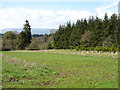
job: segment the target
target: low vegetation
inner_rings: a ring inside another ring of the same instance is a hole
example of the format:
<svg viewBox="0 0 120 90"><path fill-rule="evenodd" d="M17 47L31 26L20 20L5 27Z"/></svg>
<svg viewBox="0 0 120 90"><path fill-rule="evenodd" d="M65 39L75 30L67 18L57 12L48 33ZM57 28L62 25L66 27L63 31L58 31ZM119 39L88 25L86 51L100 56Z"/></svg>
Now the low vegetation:
<svg viewBox="0 0 120 90"><path fill-rule="evenodd" d="M3 88L117 88L118 86L118 61L117 56L119 55L112 53L103 53L80 51L72 50L41 50L39 51L14 51L10 52L6 51L2 52L3 57L2 62L3 60L3 65L2 69L3 73L2 84L3 84Z"/></svg>

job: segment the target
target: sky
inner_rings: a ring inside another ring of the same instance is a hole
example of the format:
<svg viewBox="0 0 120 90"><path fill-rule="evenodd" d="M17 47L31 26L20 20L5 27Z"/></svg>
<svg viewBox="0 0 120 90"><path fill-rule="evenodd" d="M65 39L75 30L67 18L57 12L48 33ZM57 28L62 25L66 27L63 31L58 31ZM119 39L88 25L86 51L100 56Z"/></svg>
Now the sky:
<svg viewBox="0 0 120 90"><path fill-rule="evenodd" d="M50 29L58 29L59 25L66 24L67 21L71 21L73 23L77 21L79 19L85 18L88 19L91 15L100 17L98 18L103 18L105 13L107 13L109 17L110 16L114 13L116 13L117 15L118 9L118 1L120 0L0 0L0 30L2 30L4 28L23 28L23 24L25 24L25 22L26 18L29 22L32 28Z"/></svg>

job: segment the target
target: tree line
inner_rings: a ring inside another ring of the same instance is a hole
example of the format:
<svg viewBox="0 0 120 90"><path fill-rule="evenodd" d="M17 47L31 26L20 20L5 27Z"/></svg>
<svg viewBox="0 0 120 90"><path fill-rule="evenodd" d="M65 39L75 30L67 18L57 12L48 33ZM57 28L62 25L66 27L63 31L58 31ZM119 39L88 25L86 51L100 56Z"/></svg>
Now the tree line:
<svg viewBox="0 0 120 90"><path fill-rule="evenodd" d="M118 29L119 24L117 15L115 14L111 14L113 15L109 18L107 14L107 12L104 17L104 19L101 19L96 16L96 17L91 16L88 20L84 19L79 20L78 19L76 23L71 23L70 21L65 25L60 25L59 28L53 36L53 40L50 43L48 47L48 48L53 49L66 49L89 50L93 50L102 51L100 50L107 51L118 51L118 43L119 39L118 38L120 33Z"/></svg>
<svg viewBox="0 0 120 90"><path fill-rule="evenodd" d="M26 19L26 24L24 24L23 31L19 33L13 32L14 31L9 31L4 34L2 38L3 43L2 44L2 49L5 50L22 50L27 49L31 50L46 49L76 49L77 51L82 50L86 50L107 51L114 51L114 52L118 51L120 42L120 38L119 34L120 32L119 27L120 27L119 23L120 21L117 15L116 14L112 14L109 18L107 14L105 14L104 19L101 19L97 17L91 16L88 20L86 19L77 20L76 23L71 23L70 21L65 25L60 25L58 30L56 31L52 30L50 34L40 35L31 35L31 27L28 21Z"/></svg>
<svg viewBox="0 0 120 90"><path fill-rule="evenodd" d="M26 50L24 49L30 50L34 50L47 49L49 44L52 39L52 37L50 33L49 35L47 34L42 35L44 34L33 34L32 36L31 31L31 27L28 21L29 20L24 21L27 23L25 25L24 23L23 30L23 31L19 33L16 31L9 31L5 32L2 36L1 34L0 40L2 37L2 46L0 46L0 51L1 49L6 51L7 50Z"/></svg>

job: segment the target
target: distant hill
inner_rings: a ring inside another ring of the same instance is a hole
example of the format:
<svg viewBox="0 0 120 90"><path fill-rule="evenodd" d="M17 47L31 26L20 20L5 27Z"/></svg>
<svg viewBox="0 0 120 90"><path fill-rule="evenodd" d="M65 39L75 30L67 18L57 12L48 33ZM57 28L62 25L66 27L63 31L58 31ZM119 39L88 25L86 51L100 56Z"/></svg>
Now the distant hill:
<svg viewBox="0 0 120 90"><path fill-rule="evenodd" d="M46 29L36 28L32 28L31 30L32 34L49 34L51 32L49 31L53 29ZM0 29L0 33L2 33L2 34L6 32L7 31L15 31L20 32L24 29L20 28L6 28L4 29ZM55 28L54 30L56 30Z"/></svg>

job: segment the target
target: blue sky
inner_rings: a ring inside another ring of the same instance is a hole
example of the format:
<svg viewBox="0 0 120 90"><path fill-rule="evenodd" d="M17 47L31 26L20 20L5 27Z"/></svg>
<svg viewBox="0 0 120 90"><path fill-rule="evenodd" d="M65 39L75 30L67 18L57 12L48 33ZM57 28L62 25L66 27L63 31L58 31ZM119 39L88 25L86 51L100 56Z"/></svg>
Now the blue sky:
<svg viewBox="0 0 120 90"><path fill-rule="evenodd" d="M109 17L112 13L117 13L118 8L117 7L118 0L95 0L87 1L89 0L77 1L73 0L75 1L66 0L67 2L62 1L62 0L58 2L54 2L54 0L50 2L48 2L48 0L46 2L42 2L39 0L38 1L34 0L25 0L21 1L17 0L2 0L0 3L0 15L2 15L0 18L1 22L0 23L0 29L5 28L22 28L23 25L25 20L28 19L31 25L31 27L36 28L44 28L42 29L48 28L52 29L53 28L57 29L58 28L60 24L64 24L68 21L70 20L72 22L76 22L77 19L87 18L88 19L90 15L96 16L96 15L101 18L103 18L105 13L107 12Z"/></svg>
<svg viewBox="0 0 120 90"><path fill-rule="evenodd" d="M68 9L73 9L77 10L88 9L86 10L101 6L102 5L108 4L110 2L101 3L103 2L5 2L1 4L4 6L2 7L6 7L4 8L9 7L22 7L26 8L39 9L51 9L56 10L67 9L70 8Z"/></svg>
<svg viewBox="0 0 120 90"><path fill-rule="evenodd" d="M0 4L3 6L1 7L6 8L13 7L13 8L17 7L15 8L20 7L22 7L32 9L38 9L53 10L69 10L67 9L74 10L83 10L94 11L94 7L95 8L108 5L112 3L113 2L4 2Z"/></svg>

